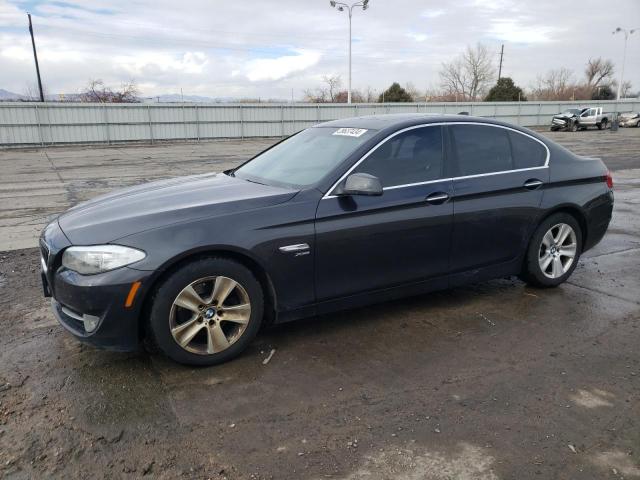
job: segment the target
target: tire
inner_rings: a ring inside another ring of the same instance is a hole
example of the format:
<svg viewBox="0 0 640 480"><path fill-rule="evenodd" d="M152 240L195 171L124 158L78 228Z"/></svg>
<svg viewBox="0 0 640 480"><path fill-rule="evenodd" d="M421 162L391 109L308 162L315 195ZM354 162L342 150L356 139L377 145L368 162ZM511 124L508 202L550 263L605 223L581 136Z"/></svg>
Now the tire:
<svg viewBox="0 0 640 480"><path fill-rule="evenodd" d="M573 132L577 132L578 128L578 126L576 122L572 122L569 128L570 131Z"/></svg>
<svg viewBox="0 0 640 480"><path fill-rule="evenodd" d="M163 353L176 362L189 365L206 366L223 363L237 356L248 346L259 330L263 319L264 305L264 295L260 284L251 271L240 263L223 257L208 257L189 262L172 273L157 289L152 298L148 329L151 340Z"/></svg>
<svg viewBox="0 0 640 480"><path fill-rule="evenodd" d="M597 125L598 129L601 130L606 129L608 123L606 119L604 119L598 124Z"/></svg>
<svg viewBox="0 0 640 480"><path fill-rule="evenodd" d="M530 285L543 288L555 287L566 281L573 272L579 260L582 249L582 232L578 221L570 214L561 212L550 216L541 222L534 232L526 253L521 279ZM562 230L561 224L571 229L567 234L565 238L561 238L567 230ZM569 259L569 254L573 248L573 256ZM543 272L543 267L544 263L548 265ZM563 240L558 247L558 240ZM563 251L568 255L562 255ZM546 262L550 258L550 264Z"/></svg>

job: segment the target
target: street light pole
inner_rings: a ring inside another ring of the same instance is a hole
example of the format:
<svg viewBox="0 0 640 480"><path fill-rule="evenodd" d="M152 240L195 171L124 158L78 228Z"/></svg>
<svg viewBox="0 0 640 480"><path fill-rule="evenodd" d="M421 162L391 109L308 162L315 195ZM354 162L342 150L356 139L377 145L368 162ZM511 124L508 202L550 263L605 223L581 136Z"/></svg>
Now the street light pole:
<svg viewBox="0 0 640 480"><path fill-rule="evenodd" d="M624 33L624 40L623 57L621 73L620 80L617 91L617 95L616 99L620 100L621 96L621 92L624 76L626 57L627 43L629 35L633 34L637 30L637 28L629 30L619 27L617 27L611 34Z"/></svg>
<svg viewBox="0 0 640 480"><path fill-rule="evenodd" d="M350 5L344 3L331 0L330 5L335 8L337 7L338 11L348 11L349 29L349 46L348 50L349 54L348 77L348 96L347 103L352 104L352 13L354 7L362 7L363 11L367 9L369 0L365 0L354 3Z"/></svg>

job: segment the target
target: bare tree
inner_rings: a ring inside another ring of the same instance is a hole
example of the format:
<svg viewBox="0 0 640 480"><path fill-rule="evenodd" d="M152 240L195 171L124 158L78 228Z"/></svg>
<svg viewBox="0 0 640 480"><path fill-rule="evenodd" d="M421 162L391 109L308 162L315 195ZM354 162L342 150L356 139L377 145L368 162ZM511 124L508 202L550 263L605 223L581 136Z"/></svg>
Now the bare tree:
<svg viewBox="0 0 640 480"><path fill-rule="evenodd" d="M367 103L373 103L377 102L378 96L378 94L376 90L372 89L372 87L368 86L367 87L363 95L364 101Z"/></svg>
<svg viewBox="0 0 640 480"><path fill-rule="evenodd" d="M322 77L324 83L326 83L330 102L336 102L336 95L341 87L342 83L341 77L339 75L335 75L331 76L326 75Z"/></svg>
<svg viewBox="0 0 640 480"><path fill-rule="evenodd" d="M600 57L588 60L585 70L586 81L588 86L595 88L599 86L610 85L611 83L614 72L614 64L609 60L604 60Z"/></svg>
<svg viewBox="0 0 640 480"><path fill-rule="evenodd" d="M422 101L420 99L424 99L424 95L420 93L420 92L415 86L412 82L407 82L404 87L407 92L412 97L414 102Z"/></svg>
<svg viewBox="0 0 640 480"><path fill-rule="evenodd" d="M131 81L127 83L123 83L119 90L114 90L106 86L102 80L98 79L90 81L88 86L81 92L80 97L82 102L103 103L134 103L139 101L138 97L139 92L135 82Z"/></svg>
<svg viewBox="0 0 640 480"><path fill-rule="evenodd" d="M342 90L335 93L334 99L334 103L346 103L348 100L348 94L347 90ZM352 103L363 103L366 101L364 95L360 91L356 89L357 90L352 90Z"/></svg>
<svg viewBox="0 0 640 480"><path fill-rule="evenodd" d="M318 88L314 89L307 89L303 91L304 97L304 101L311 103L326 103L327 101L328 92L322 88Z"/></svg>
<svg viewBox="0 0 640 480"><path fill-rule="evenodd" d="M538 100L569 100L575 97L576 84L572 82L573 72L568 69L564 67L548 71L544 76L537 76L536 84L532 89L531 96Z"/></svg>
<svg viewBox="0 0 640 480"><path fill-rule="evenodd" d="M632 89L632 83L629 81L624 81L622 84L621 90L620 94L622 99L623 98L631 97L633 96L631 91ZM611 86L611 87L616 86L617 86L617 82L613 82Z"/></svg>
<svg viewBox="0 0 640 480"><path fill-rule="evenodd" d="M22 96L26 101L40 101L40 96L38 84L34 83L35 84L29 84L25 87L24 92ZM42 86L44 96L46 101L49 94L46 85Z"/></svg>
<svg viewBox="0 0 640 480"><path fill-rule="evenodd" d="M440 73L441 85L444 90L445 95L453 95L463 100L475 100L484 95L494 78L495 74L495 69L488 49L483 45L479 43L475 47L467 46L466 50L457 58L448 63L443 63Z"/></svg>

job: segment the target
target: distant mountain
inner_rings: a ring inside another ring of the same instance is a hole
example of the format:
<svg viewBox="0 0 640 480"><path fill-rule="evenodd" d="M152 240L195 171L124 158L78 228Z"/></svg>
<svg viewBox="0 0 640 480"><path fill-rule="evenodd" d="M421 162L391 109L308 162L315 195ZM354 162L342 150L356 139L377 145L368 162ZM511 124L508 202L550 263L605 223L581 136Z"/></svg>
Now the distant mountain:
<svg viewBox="0 0 640 480"><path fill-rule="evenodd" d="M5 101L20 100L24 98L23 96L3 89L0 89L0 101Z"/></svg>
<svg viewBox="0 0 640 480"><path fill-rule="evenodd" d="M216 98L212 97L193 95L167 94L161 94L161 95L150 97L143 97L142 101L146 103L160 102L161 103L179 103L183 102L188 103L223 103L235 101L236 99L229 97Z"/></svg>
<svg viewBox="0 0 640 480"><path fill-rule="evenodd" d="M251 101L248 99L244 99L236 97L212 97L196 95L182 95L173 93L174 94L162 94L158 96L148 97L140 97L139 100L144 103L179 103L183 102L188 103L232 103L242 101ZM70 93L68 94L47 94L45 97L46 101L61 102L59 101L70 102L77 102L81 101L81 95L77 93ZM25 101L28 97L2 89L0 89L0 101ZM257 99L253 102L286 102L286 100L270 99Z"/></svg>

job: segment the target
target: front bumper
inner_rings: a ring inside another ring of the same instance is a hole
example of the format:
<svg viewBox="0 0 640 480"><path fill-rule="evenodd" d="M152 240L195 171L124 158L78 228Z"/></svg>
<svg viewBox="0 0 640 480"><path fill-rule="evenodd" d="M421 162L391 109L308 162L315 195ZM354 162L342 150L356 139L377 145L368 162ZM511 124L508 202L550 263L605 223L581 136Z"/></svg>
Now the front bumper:
<svg viewBox="0 0 640 480"><path fill-rule="evenodd" d="M99 347L121 351L137 350L140 340L140 316L142 309L143 292L141 287L137 292L131 307L126 307L125 303L134 282L140 281L144 285L147 273L124 267L119 269L101 274L86 276L60 268L53 276L53 283L50 287L53 294L52 305L54 314L63 327L82 341Z"/></svg>
<svg viewBox="0 0 640 480"><path fill-rule="evenodd" d="M119 351L131 351L137 349L140 341L140 321L143 299L151 272L125 267L94 275L80 275L61 266L62 251L71 245L56 221L46 227L41 238L42 277L45 296L51 296L53 313L64 328L82 341L96 346ZM129 308L125 304L134 282L142 282ZM94 329L88 330L86 325L92 326L92 321L96 324Z"/></svg>

